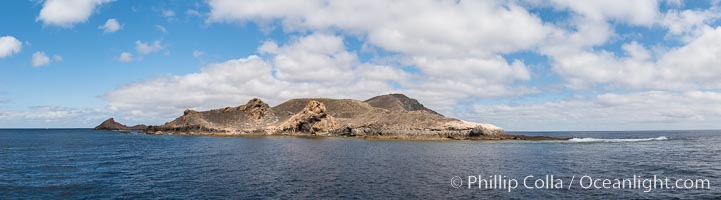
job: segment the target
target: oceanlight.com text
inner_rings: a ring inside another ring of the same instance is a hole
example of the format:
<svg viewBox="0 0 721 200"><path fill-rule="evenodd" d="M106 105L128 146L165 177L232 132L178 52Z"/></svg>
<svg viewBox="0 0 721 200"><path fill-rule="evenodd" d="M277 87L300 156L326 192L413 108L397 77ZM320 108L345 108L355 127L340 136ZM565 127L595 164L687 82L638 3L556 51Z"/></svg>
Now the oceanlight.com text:
<svg viewBox="0 0 721 200"><path fill-rule="evenodd" d="M452 188L496 190L505 190L509 192L518 189L556 190L565 189L581 189L585 190L600 189L616 189L639 190L646 192L650 192L654 190L703 190L711 188L711 183L709 179L703 178L686 178L664 177L655 175L651 176L644 176L634 175L624 178L599 178L587 175L566 177L562 178L554 175L541 175L539 176L529 175L519 178L513 178L503 175L473 175L469 176L455 176L450 178L450 184Z"/></svg>

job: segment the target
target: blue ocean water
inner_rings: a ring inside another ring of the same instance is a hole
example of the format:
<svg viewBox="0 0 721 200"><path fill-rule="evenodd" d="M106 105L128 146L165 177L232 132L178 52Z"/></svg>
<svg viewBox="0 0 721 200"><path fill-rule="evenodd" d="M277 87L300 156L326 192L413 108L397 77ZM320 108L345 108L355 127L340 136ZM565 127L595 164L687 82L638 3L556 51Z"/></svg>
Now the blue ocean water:
<svg viewBox="0 0 721 200"><path fill-rule="evenodd" d="M579 139L561 142L555 141L528 142L520 141L396 141L343 138L263 137L215 137L131 134L83 129L2 129L0 133L0 199L85 199L108 198L140 199L171 198L187 199L338 198L365 199L518 198L522 199L593 198L613 199L620 198L721 198L721 131L572 132L529 132L516 134L574 137ZM583 189L578 179L584 175L596 179L628 179L634 175L709 180L710 189L654 189L647 192L643 189ZM545 179L545 175L553 175L554 179L563 181L563 187L554 189L529 189L520 185L514 190L478 188L478 184L467 186L471 176L483 178L498 174L502 179L522 181L525 176L533 175L532 180ZM454 176L461 179L453 183Z"/></svg>

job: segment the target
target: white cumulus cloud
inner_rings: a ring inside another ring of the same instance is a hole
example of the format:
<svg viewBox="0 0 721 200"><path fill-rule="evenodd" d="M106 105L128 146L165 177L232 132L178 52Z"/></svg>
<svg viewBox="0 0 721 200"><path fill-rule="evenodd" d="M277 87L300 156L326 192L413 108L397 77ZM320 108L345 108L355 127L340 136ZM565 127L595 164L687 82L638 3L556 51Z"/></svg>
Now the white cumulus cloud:
<svg viewBox="0 0 721 200"><path fill-rule="evenodd" d="M22 48L22 44L19 40L12 36L2 36L4 37L0 37L0 58L8 57L9 56L20 52Z"/></svg>
<svg viewBox="0 0 721 200"><path fill-rule="evenodd" d="M125 52L121 52L121 54L115 58L117 59L117 60L124 63L131 62L137 59L131 54L133 53Z"/></svg>
<svg viewBox="0 0 721 200"><path fill-rule="evenodd" d="M79 23L86 22L91 15L95 10L96 7L105 3L111 2L111 0L45 0L41 10L35 21L42 21L46 25L51 25L63 27L71 27L75 24Z"/></svg>
<svg viewBox="0 0 721 200"><path fill-rule="evenodd" d="M168 32L166 28L164 26L160 25L155 25L155 28L159 31L163 33L167 33Z"/></svg>
<svg viewBox="0 0 721 200"><path fill-rule="evenodd" d="M635 42L628 43L622 46L626 56L602 50L592 50L588 49L573 51L566 51L550 54L555 71L567 80L571 88L586 89L598 84L610 84L610 86L619 88L650 89L663 90L712 89L721 88L721 62L718 58L721 54L721 26L713 29L709 28L700 32L698 37L693 39L687 44L655 54L646 47Z"/></svg>
<svg viewBox="0 0 721 200"><path fill-rule="evenodd" d="M135 41L136 47L136 51L141 54L149 54L157 52L162 50L165 49L165 45L163 45L160 41L156 40L152 42Z"/></svg>
<svg viewBox="0 0 721 200"><path fill-rule="evenodd" d="M659 24L668 29L667 36L675 37L680 35L680 39L687 42L698 36L705 29L713 28L708 25L721 18L721 8L716 6L703 10L670 10L665 13L663 17L659 20Z"/></svg>
<svg viewBox="0 0 721 200"><path fill-rule="evenodd" d="M273 55L273 63L277 70L276 76L281 80L300 81L334 81L350 79L353 75L351 69L359 63L358 59L355 54L346 51L345 46L341 37L321 34L316 34L301 38L289 45L279 47L273 42L266 42L260 47L259 51L263 53L269 53Z"/></svg>
<svg viewBox="0 0 721 200"><path fill-rule="evenodd" d="M51 63L52 62L58 62L63 60L63 58L62 57L58 55L54 55L52 58L46 55L44 52L40 51L39 52L35 52L32 56L31 63L33 67L39 67L47 65Z"/></svg>
<svg viewBox="0 0 721 200"><path fill-rule="evenodd" d="M122 27L122 26L115 18L111 18L106 21L107 22L98 28L101 29L102 29L104 33L112 33L117 31L121 29Z"/></svg>
<svg viewBox="0 0 721 200"><path fill-rule="evenodd" d="M592 0L586 1L564 0L552 0L549 2L559 9L567 9L593 20L602 21L609 21L609 20L636 25L651 25L656 22L657 18L660 14L659 9L659 4L658 0L637 0L633 1L619 0Z"/></svg>
<svg viewBox="0 0 721 200"><path fill-rule="evenodd" d="M164 17L171 18L175 16L175 12L172 10L162 10L161 13Z"/></svg>
<svg viewBox="0 0 721 200"><path fill-rule="evenodd" d="M213 22L249 22L266 23L270 20L280 20L287 31L337 29L351 33L367 35L367 42L390 51L416 55L430 56L468 54L475 55L529 49L543 40L553 28L544 24L538 17L531 14L524 8L511 2L487 1L434 1L430 0L394 1L371 0L367 1L328 1L318 0L284 1L280 0L268 1L252 1L208 0L211 11L208 21Z"/></svg>
<svg viewBox="0 0 721 200"><path fill-rule="evenodd" d="M205 55L205 52L197 50L194 50L192 53L193 57L198 58L203 57L201 56Z"/></svg>

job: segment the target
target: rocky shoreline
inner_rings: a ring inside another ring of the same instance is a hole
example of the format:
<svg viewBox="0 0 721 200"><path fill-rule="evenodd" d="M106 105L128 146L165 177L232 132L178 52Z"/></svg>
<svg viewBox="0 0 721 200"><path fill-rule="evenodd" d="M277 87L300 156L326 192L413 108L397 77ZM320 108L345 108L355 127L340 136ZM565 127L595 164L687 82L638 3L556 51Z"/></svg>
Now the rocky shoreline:
<svg viewBox="0 0 721 200"><path fill-rule="evenodd" d="M203 135L214 136L266 136L270 135L289 136L352 137L371 139L412 140L565 140L569 138L560 138L536 136L508 135L503 129L490 124L470 122L446 117L425 107L416 100L401 94L388 94L365 100L317 98L309 99L292 99L273 107L256 98L241 106L204 111L187 110L178 118L159 126L138 125L130 127L116 122L112 117L94 128L98 130L138 131L149 134Z"/></svg>

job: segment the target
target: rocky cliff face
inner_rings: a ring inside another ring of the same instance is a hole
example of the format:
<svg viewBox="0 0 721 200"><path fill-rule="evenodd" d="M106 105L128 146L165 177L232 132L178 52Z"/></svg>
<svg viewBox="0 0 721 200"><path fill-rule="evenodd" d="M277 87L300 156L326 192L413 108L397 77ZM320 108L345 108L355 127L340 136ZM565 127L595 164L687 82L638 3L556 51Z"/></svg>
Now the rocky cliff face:
<svg viewBox="0 0 721 200"><path fill-rule="evenodd" d="M272 107L258 99L252 99L245 104L237 107L230 107L202 112L191 110L186 110L183 115L161 126L150 126L142 130L147 133L154 134L226 135L304 135L347 136L381 138L408 139L522 139L506 134L501 128L488 124L469 122L443 116L432 110L425 107L416 100L401 94L392 94L375 97L364 101L349 99L313 98L305 99L293 99ZM102 126L108 129L123 128L112 123L103 122Z"/></svg>

